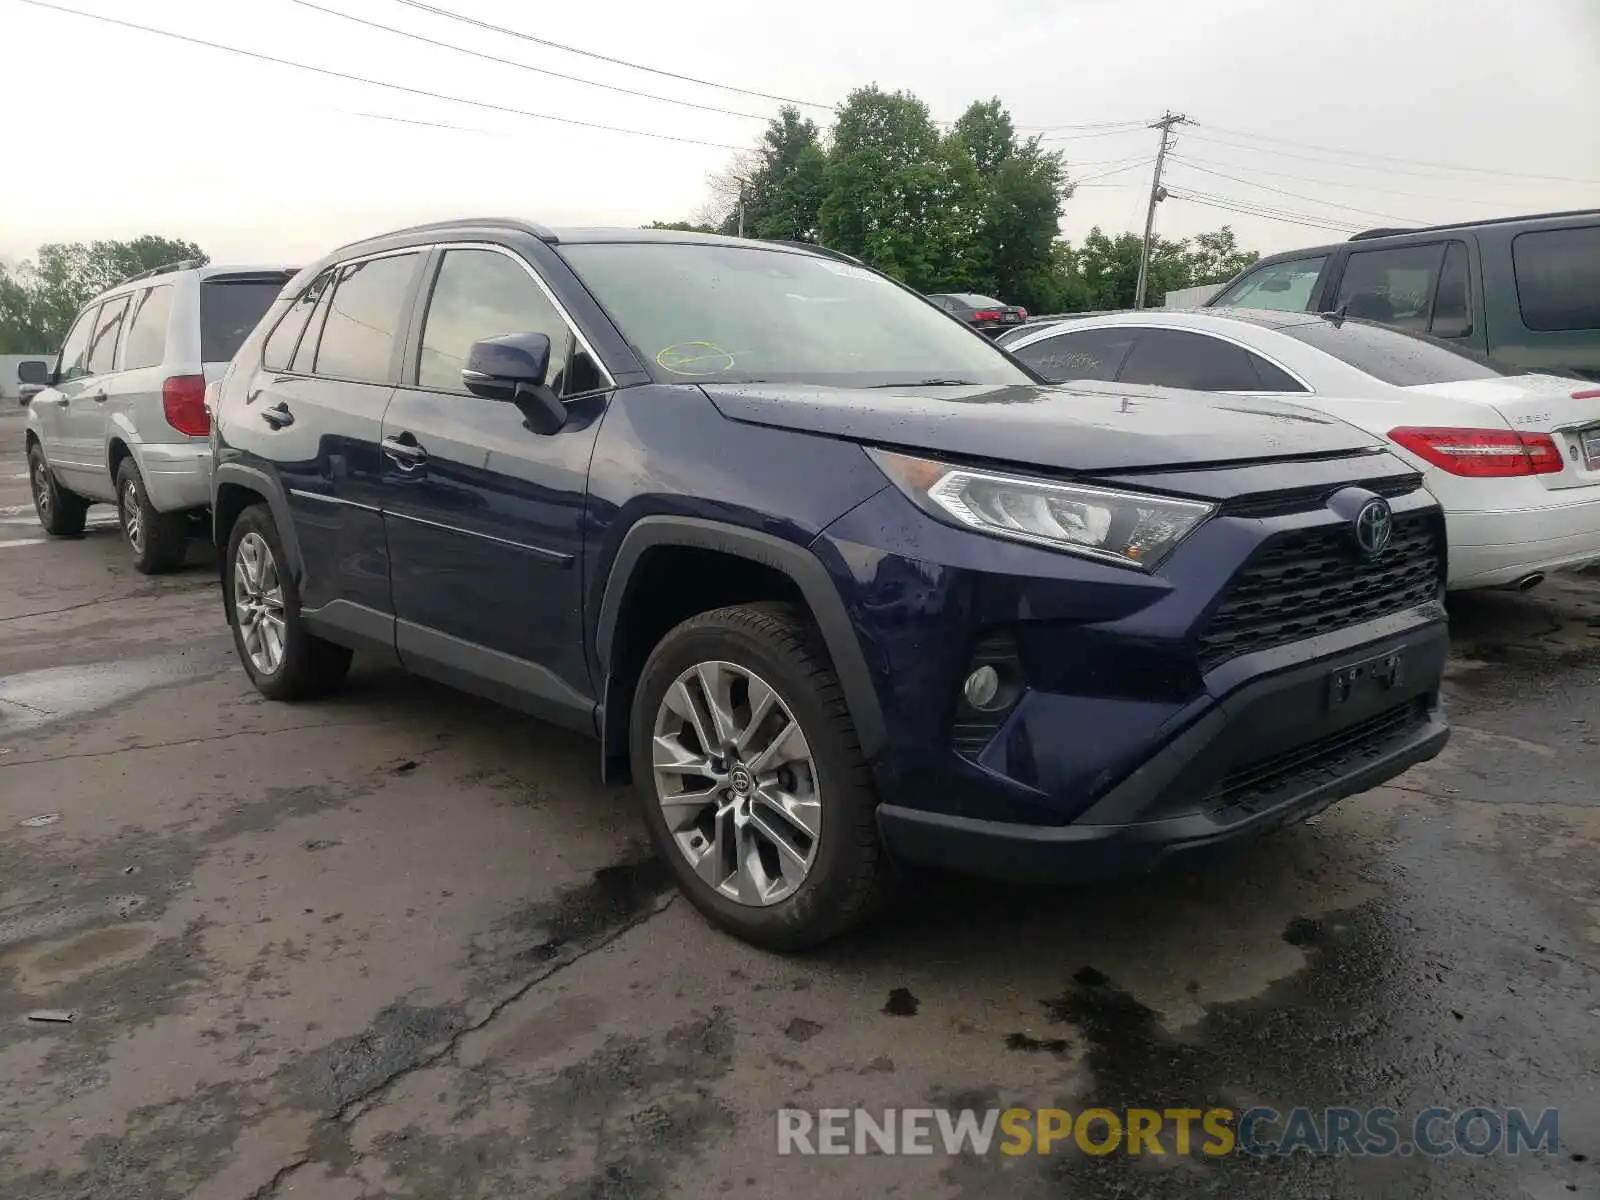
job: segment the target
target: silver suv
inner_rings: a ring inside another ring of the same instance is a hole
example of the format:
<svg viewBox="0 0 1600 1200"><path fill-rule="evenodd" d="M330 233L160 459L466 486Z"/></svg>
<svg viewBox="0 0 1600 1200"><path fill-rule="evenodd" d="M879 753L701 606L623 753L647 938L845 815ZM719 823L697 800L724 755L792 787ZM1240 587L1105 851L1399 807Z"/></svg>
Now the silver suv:
<svg viewBox="0 0 1600 1200"><path fill-rule="evenodd" d="M25 437L32 492L41 526L52 536L81 535L90 503L116 503L123 534L140 572L155 573L181 567L191 533L205 534L205 525L195 519L210 505L209 417L204 403L207 384L221 377L235 351L295 272L293 268L272 266L214 266L189 260L132 276L89 303L74 321L45 388L29 402Z"/></svg>

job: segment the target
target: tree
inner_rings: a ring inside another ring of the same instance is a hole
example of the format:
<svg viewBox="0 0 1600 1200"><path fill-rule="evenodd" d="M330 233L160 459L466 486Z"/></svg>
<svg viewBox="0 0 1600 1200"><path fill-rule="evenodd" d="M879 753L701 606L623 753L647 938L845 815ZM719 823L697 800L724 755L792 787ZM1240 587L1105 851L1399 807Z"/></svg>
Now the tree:
<svg viewBox="0 0 1600 1200"><path fill-rule="evenodd" d="M1190 286L1209 284L1221 284L1227 282L1258 261L1260 256L1258 251L1243 251L1238 248L1236 237L1230 226L1225 225L1214 232L1197 234L1194 240L1195 248L1190 257Z"/></svg>
<svg viewBox="0 0 1600 1200"><path fill-rule="evenodd" d="M89 243L51 243L40 247L35 261L23 261L14 272L0 266L0 353L27 353L54 350L60 346L75 315L93 297L131 275L184 260L210 261L196 243L146 234L131 241L102 240Z"/></svg>
<svg viewBox="0 0 1600 1200"><path fill-rule="evenodd" d="M714 225L684 221L670 222L653 221L643 229L670 230L688 232L714 233L719 231Z"/></svg>
<svg viewBox="0 0 1600 1200"><path fill-rule="evenodd" d="M814 241L818 236L822 203L826 195L826 154L822 148L819 128L792 106L783 106L777 119L769 124L751 170L743 178L746 235L775 240ZM725 221L726 232L737 232L737 191L733 209Z"/></svg>
<svg viewBox="0 0 1600 1200"><path fill-rule="evenodd" d="M925 104L907 92L886 93L873 86L854 90L840 108L824 176L827 193L818 216L824 244L857 257L925 292L966 282L966 259L971 247L971 214L962 211L962 199L975 193L973 163L963 147L958 155L939 133Z"/></svg>

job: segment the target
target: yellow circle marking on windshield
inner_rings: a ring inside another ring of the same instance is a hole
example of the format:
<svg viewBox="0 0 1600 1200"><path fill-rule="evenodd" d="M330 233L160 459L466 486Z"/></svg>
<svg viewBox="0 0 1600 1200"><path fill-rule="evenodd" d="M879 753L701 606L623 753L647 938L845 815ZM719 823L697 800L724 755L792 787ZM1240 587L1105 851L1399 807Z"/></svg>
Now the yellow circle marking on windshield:
<svg viewBox="0 0 1600 1200"><path fill-rule="evenodd" d="M663 348L656 356L656 362L663 369L675 374L690 376L711 375L734 369L735 359L733 354L712 343L705 341L688 341Z"/></svg>

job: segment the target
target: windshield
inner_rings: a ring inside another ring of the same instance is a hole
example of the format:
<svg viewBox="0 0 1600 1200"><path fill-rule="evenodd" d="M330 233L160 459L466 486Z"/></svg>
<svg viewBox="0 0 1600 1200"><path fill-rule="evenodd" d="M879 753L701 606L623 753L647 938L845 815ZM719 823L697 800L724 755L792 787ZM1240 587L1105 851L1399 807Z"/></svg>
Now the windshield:
<svg viewBox="0 0 1600 1200"><path fill-rule="evenodd" d="M1525 374L1523 369L1500 363L1480 354L1434 338L1411 334L1352 318L1337 320L1327 318L1279 327L1278 331L1334 356L1361 371L1393 386L1412 386L1469 381Z"/></svg>
<svg viewBox="0 0 1600 1200"><path fill-rule="evenodd" d="M986 338L968 331L934 306L870 271L826 257L751 246L663 243L579 243L559 249L660 382L797 383L852 387L929 383L1022 384L1034 380Z"/></svg>

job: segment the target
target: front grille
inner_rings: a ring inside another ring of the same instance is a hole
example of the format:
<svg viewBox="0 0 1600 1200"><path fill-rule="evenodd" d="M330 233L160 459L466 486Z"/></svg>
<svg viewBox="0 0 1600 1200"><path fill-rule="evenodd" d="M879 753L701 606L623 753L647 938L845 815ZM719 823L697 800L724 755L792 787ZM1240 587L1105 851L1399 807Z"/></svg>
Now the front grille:
<svg viewBox="0 0 1600 1200"><path fill-rule="evenodd" d="M1414 700L1300 747L1247 764L1227 774L1206 797L1205 810L1212 819L1226 821L1242 819L1322 783L1346 775L1365 760L1377 759L1393 744L1422 727L1429 720L1426 700Z"/></svg>
<svg viewBox="0 0 1600 1200"><path fill-rule="evenodd" d="M1240 497L1224 502L1219 510L1222 515L1258 518L1312 511L1325 507L1329 498L1337 492L1353 486L1390 499L1410 494L1422 486L1421 474L1413 472L1381 479L1295 489Z"/></svg>
<svg viewBox="0 0 1600 1200"><path fill-rule="evenodd" d="M1441 579L1445 533L1435 512L1396 515L1391 545L1377 558L1364 557L1355 547L1348 524L1278 534L1264 543L1234 577L1199 641L1199 660L1202 672L1239 655L1268 649L1360 624L1436 600Z"/></svg>

